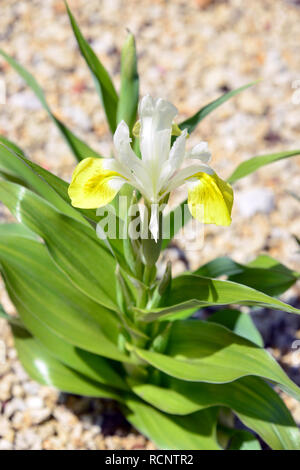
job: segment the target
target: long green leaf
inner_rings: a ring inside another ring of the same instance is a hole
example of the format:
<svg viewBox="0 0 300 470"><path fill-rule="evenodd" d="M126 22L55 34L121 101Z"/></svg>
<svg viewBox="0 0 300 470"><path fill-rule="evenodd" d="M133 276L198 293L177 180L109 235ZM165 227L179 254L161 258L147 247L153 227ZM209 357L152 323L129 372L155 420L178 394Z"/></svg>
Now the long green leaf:
<svg viewBox="0 0 300 470"><path fill-rule="evenodd" d="M5 236L0 232L0 259L1 271L3 275L8 293L16 307L20 307L19 314L23 320L23 307L59 337L80 348L110 358L121 361L129 361L128 357L117 348L119 333L119 323L114 313L108 310L84 295L79 290L75 288L55 265L49 256L46 247L41 243L15 235ZM24 315L24 322L30 330L29 321L27 311Z"/></svg>
<svg viewBox="0 0 300 470"><path fill-rule="evenodd" d="M32 240L37 241L39 240L39 237L25 226L19 223L1 223L0 226L0 236L4 236L8 238L10 237L17 236L25 238L28 238Z"/></svg>
<svg viewBox="0 0 300 470"><path fill-rule="evenodd" d="M116 126L116 117L118 101L118 97L113 84L108 73L88 43L84 38L66 2L65 2L71 25L76 39L81 53L89 68L95 81L96 87L102 101L108 122L111 132L114 133Z"/></svg>
<svg viewBox="0 0 300 470"><path fill-rule="evenodd" d="M33 76L23 67L19 64L10 56L0 49L0 54L18 73L25 81L35 94L41 103L43 107L47 112L60 131L70 148L77 160L79 161L87 157L100 157L100 155L92 149L80 139L57 118L52 112L47 102L43 91Z"/></svg>
<svg viewBox="0 0 300 470"><path fill-rule="evenodd" d="M244 424L254 430L272 448L278 450L300 449L300 436L299 431L289 411L280 397L263 381L257 377L245 377L234 382L218 385L202 383L193 383L181 381L164 376L164 388L148 384L133 383L132 387L134 392L149 403L165 412L188 414L203 409L203 407L216 405L227 406L233 410ZM224 325L236 333L251 340L257 344L262 346L262 339L253 324L249 323L250 316L239 312L231 311L230 315L224 309L213 315L208 319ZM272 258L262 256L251 262L260 266L272 265Z"/></svg>
<svg viewBox="0 0 300 470"><path fill-rule="evenodd" d="M7 314L2 305L0 303L0 318L2 318L6 320L10 325L14 325L19 327L23 327L23 324L19 317Z"/></svg>
<svg viewBox="0 0 300 470"><path fill-rule="evenodd" d="M210 262L202 266L193 273L197 275L215 278L223 275L227 275L229 280L254 288L269 295L280 295L293 285L300 278L300 273L291 270L274 259L266 255L262 255L246 265L238 263L228 257L223 257L217 258Z"/></svg>
<svg viewBox="0 0 300 470"><path fill-rule="evenodd" d="M192 273L204 277L215 278L225 275L229 276L241 273L245 267L243 265L236 262L230 258L226 256L216 258L209 262L201 266Z"/></svg>
<svg viewBox="0 0 300 470"><path fill-rule="evenodd" d="M26 163L31 167L33 171L46 181L59 195L64 201L71 205L71 201L68 192L69 183L58 177L52 173L33 162L27 159ZM96 214L96 211L92 209L82 209L72 207L75 211L81 214L89 220L98 223L99 219ZM78 218L76 217L73 215L74 218Z"/></svg>
<svg viewBox="0 0 300 470"><path fill-rule="evenodd" d="M0 199L20 221L37 234L43 238L51 255L57 264L80 290L97 302L109 308L117 310L115 283L115 261L97 237L93 229L86 226L72 218L58 212L48 203L35 194L21 186L5 181L0 181Z"/></svg>
<svg viewBox="0 0 300 470"><path fill-rule="evenodd" d="M163 224L162 222L163 232L162 249L166 249L173 238L185 224L189 222L192 217L190 212L187 208L187 200L185 200L167 215L163 216Z"/></svg>
<svg viewBox="0 0 300 470"><path fill-rule="evenodd" d="M34 165L24 156L18 151L17 153L12 150L12 146L16 145L9 142L9 146L7 146L7 142L0 136L0 141L5 142L5 145L0 142L0 171L6 174L8 174L19 179L25 187L28 187L45 199L61 212L78 220L87 225L88 225L83 216L70 205L70 203L65 201L57 192L41 175L37 173L35 168L39 165Z"/></svg>
<svg viewBox="0 0 300 470"><path fill-rule="evenodd" d="M55 175L49 172L38 165L32 162L28 161L29 166L55 190L67 204L71 207L71 202L68 194L68 190L69 184ZM83 222L83 217L90 222L93 227L97 226L102 217L97 215L97 211L93 209L84 209L76 208L72 207L72 209L75 213L70 211L70 215L75 218ZM107 235L105 242L107 242L107 245L118 261L121 266L122 266L124 262L122 248L122 241L118 238L111 238ZM118 234L118 229L122 223L116 212L115 216L116 224L116 231Z"/></svg>
<svg viewBox="0 0 300 470"><path fill-rule="evenodd" d="M179 124L181 130L187 129L188 133L192 133L201 120L205 118L209 114L232 97L254 85L258 83L258 81L255 81L243 86L239 88L226 93L221 96L215 100L203 107L191 117Z"/></svg>
<svg viewBox="0 0 300 470"><path fill-rule="evenodd" d="M227 450L243 450L247 451L252 450L261 450L261 446L259 442L250 432L242 430L241 430L234 432L231 439L230 444Z"/></svg>
<svg viewBox="0 0 300 470"><path fill-rule="evenodd" d="M129 398L125 401L129 409L126 413L126 418L142 433L151 439L160 449L183 450L219 450L220 448L216 439L216 409L209 409L201 411L185 417L173 416L167 415L148 405L139 400L133 398Z"/></svg>
<svg viewBox="0 0 300 470"><path fill-rule="evenodd" d="M220 324L228 328L232 331L238 335L243 337L251 341L261 347L265 346L261 335L254 324L252 319L250 315L233 309L221 309L216 312L207 319L207 321Z"/></svg>
<svg viewBox="0 0 300 470"><path fill-rule="evenodd" d="M177 319L177 313L197 306L203 308L209 306L234 304L254 306L260 306L266 308L281 310L286 312L300 314L300 310L289 305L279 300L247 286L230 281L211 279L194 275L186 275L178 276L173 280L170 294L166 300L167 306L153 309L149 313L147 310L135 309L140 313L142 321L153 321L159 319L164 320Z"/></svg>
<svg viewBox="0 0 300 470"><path fill-rule="evenodd" d="M0 142L4 145L0 145L0 169L3 173L10 174L15 177L20 179L24 185L29 187L30 189L35 190L35 185L33 185L31 179L28 178L29 172L24 171L24 167L21 163L11 162L11 160L18 159L23 161L23 163L30 167L34 173L35 173L46 182L60 195L62 199L66 201L70 206L70 199L68 195L68 183L39 165L29 160L23 150L14 143L5 137L0 135ZM45 193L43 194L37 191L34 191L49 200Z"/></svg>
<svg viewBox="0 0 300 470"><path fill-rule="evenodd" d="M0 140L4 145L0 145L0 174L3 178L29 188L44 198L62 212L88 225L88 221L94 225L100 221L101 217L96 215L96 210L88 209L81 209L72 207L68 191L69 184L60 178L36 164L27 159L23 151L12 142L1 136ZM107 241L111 249L121 265L123 264L122 245L122 240L107 237ZM116 213L116 224L120 225L120 220Z"/></svg>
<svg viewBox="0 0 300 470"><path fill-rule="evenodd" d="M15 153L21 155L26 158L26 156L24 152L19 146L2 135L0 135L0 142L10 149Z"/></svg>
<svg viewBox="0 0 300 470"><path fill-rule="evenodd" d="M184 415L196 412L212 406L224 406L232 409L244 424L254 430L272 448L277 450L284 449L300 449L300 434L298 428L284 402L271 387L258 377L244 377L234 382L223 384L192 383L170 378L164 378L164 387L151 384L145 384L131 381L132 389L140 398L164 412L177 415Z"/></svg>
<svg viewBox="0 0 300 470"><path fill-rule="evenodd" d="M28 166L41 178L51 186L65 201L69 203L70 199L68 195L68 183L52 173L35 163L29 160L23 150L14 143L0 134L0 144L0 170L4 173L9 174L21 180L23 184L33 190L35 189L28 178L25 178L26 171L24 175L24 165L18 165L10 160L17 158L22 161Z"/></svg>
<svg viewBox="0 0 300 470"><path fill-rule="evenodd" d="M42 384L53 386L62 391L81 395L114 399L121 400L121 396L117 391L112 388L89 379L85 376L64 365L51 356L43 346L27 332L21 328L13 327L15 345L20 359L25 369L32 378Z"/></svg>
<svg viewBox="0 0 300 470"><path fill-rule="evenodd" d="M263 166L283 159L291 157L300 155L300 150L291 150L293 151L288 151L265 155L254 157L243 162L237 167L228 179L228 183L234 183L238 180L254 172Z"/></svg>
<svg viewBox="0 0 300 470"><path fill-rule="evenodd" d="M233 381L239 378L251 375L261 377L278 384L284 390L300 400L300 390L286 375L270 354L253 343L235 334L223 326L197 320L175 321L168 339L168 344L165 354L140 349L136 348L136 353L139 357L160 370L169 375L182 380L215 383L225 383Z"/></svg>
<svg viewBox="0 0 300 470"><path fill-rule="evenodd" d="M139 95L139 79L137 67L137 60L135 40L132 33L128 33L128 36L123 46L121 56L121 86L119 99L117 113L117 122L124 120L128 125L131 131L136 120L137 111Z"/></svg>
<svg viewBox="0 0 300 470"><path fill-rule="evenodd" d="M114 368L114 363L97 355L73 345L55 334L52 329L48 328L38 317L32 314L16 296L13 292L11 296L23 323L28 331L47 349L49 353L62 363L71 368L83 374L93 380L123 390L129 390L125 383L121 378ZM112 351L116 350L113 344ZM101 339L104 336L102 332Z"/></svg>

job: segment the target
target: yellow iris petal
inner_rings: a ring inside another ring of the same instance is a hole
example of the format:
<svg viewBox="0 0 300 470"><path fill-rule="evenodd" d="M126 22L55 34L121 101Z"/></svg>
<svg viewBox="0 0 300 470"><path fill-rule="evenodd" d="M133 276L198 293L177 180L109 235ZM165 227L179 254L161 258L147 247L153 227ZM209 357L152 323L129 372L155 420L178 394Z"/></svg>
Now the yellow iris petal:
<svg viewBox="0 0 300 470"><path fill-rule="evenodd" d="M104 206L112 201L119 190L114 188L110 184L113 177L122 177L119 173L109 170L104 169L102 159L89 157L83 160L76 167L73 174L71 183L68 190L69 195L73 206L86 209L92 209Z"/></svg>
<svg viewBox="0 0 300 470"><path fill-rule="evenodd" d="M208 224L212 223L213 224L225 226L230 225L231 221L231 213L233 202L233 191L230 185L217 176L215 173L211 175L200 171L191 178L198 178L198 183L194 183L190 188L188 192L188 203L189 209L193 217L200 221Z"/></svg>

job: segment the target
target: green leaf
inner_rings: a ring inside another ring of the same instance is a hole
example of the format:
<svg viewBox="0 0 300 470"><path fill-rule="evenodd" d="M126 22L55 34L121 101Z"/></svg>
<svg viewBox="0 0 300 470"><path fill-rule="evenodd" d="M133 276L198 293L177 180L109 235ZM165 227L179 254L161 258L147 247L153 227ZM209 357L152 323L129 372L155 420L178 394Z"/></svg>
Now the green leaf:
<svg viewBox="0 0 300 470"><path fill-rule="evenodd" d="M144 350L136 348L136 352L139 357L165 373L181 380L214 383L226 383L248 375L252 375L262 377L277 384L285 391L300 400L300 390L287 376L270 354L253 343L235 334L223 326L198 320L174 321L170 334L167 348L164 354Z"/></svg>
<svg viewBox="0 0 300 470"><path fill-rule="evenodd" d="M15 144L0 136L0 142L4 142L5 146L0 145L0 174L9 181L15 182L29 188L44 198L62 212L88 225L88 221L94 225L100 221L101 217L96 215L96 210L74 208L71 203L68 193L69 184L55 175L27 159L23 152ZM122 240L110 238L107 238L107 242L121 265L123 263L122 246ZM119 226L121 222L116 214L116 225ZM9 178L10 174L14 179Z"/></svg>
<svg viewBox="0 0 300 470"><path fill-rule="evenodd" d="M83 223L87 224L83 216L70 205L70 203L65 201L40 174L37 173L35 167L38 168L38 166L31 163L20 151L16 152L11 149L16 145L6 141L0 136L0 142L5 142L5 145L0 143L0 170L1 172L12 176L19 179L23 185L31 189L45 199L61 212L72 217L77 219Z"/></svg>
<svg viewBox="0 0 300 470"><path fill-rule="evenodd" d="M299 279L299 274L286 269L286 271L279 269L284 266L279 263L267 269L247 267L239 274L229 276L229 280L251 287L272 296L277 296L283 293L296 283L295 282Z"/></svg>
<svg viewBox="0 0 300 470"><path fill-rule="evenodd" d="M10 325L14 325L20 327L24 326L23 325L21 321L18 317L7 314L2 305L0 303L0 318L2 318L6 320Z"/></svg>
<svg viewBox="0 0 300 470"><path fill-rule="evenodd" d="M227 257L220 257L202 266L193 273L197 275L216 278L223 275L227 275L229 280L241 284L254 288L269 295L276 296L281 294L291 287L299 278L300 274L291 270L274 259L266 255L262 255L246 265L242 265Z"/></svg>
<svg viewBox="0 0 300 470"><path fill-rule="evenodd" d="M121 86L119 99L117 113L117 122L124 120L129 127L130 131L131 131L136 120L137 110L139 95L139 79L137 67L137 60L135 39L133 34L129 33L122 49L121 60Z"/></svg>
<svg viewBox="0 0 300 470"><path fill-rule="evenodd" d="M60 131L70 148L77 160L79 161L87 157L100 157L100 155L92 149L80 139L61 122L52 112L47 102L43 91L33 76L24 68L19 64L10 56L0 49L0 54L17 72L25 81L35 94L39 100L41 104Z"/></svg>
<svg viewBox="0 0 300 470"><path fill-rule="evenodd" d="M144 403L139 400L132 398L127 398L126 403L129 409L126 412L126 418L142 433L152 440L160 449L183 450L219 450L220 448L216 440L216 419L217 409L209 409L198 412L185 417L167 415Z"/></svg>
<svg viewBox="0 0 300 470"><path fill-rule="evenodd" d="M163 232L162 249L166 249L171 241L174 237L185 224L187 224L192 217L187 205L187 199L180 204L172 211L168 214L163 217L163 224L162 222Z"/></svg>
<svg viewBox="0 0 300 470"><path fill-rule="evenodd" d="M25 159L26 157L26 156L22 149L19 146L2 135L0 135L0 142L10 149L16 154L22 155Z"/></svg>
<svg viewBox="0 0 300 470"><path fill-rule="evenodd" d="M165 376L163 378L164 386L134 382L131 378L130 382L133 392L148 403L166 413L178 415L185 415L214 406L223 406L232 409L242 422L256 432L272 449L299 449L300 443L300 434L298 428L284 402L271 387L258 377L245 377L230 383L217 384L186 382Z"/></svg>
<svg viewBox="0 0 300 470"><path fill-rule="evenodd" d="M140 309L136 309L141 315L142 321L153 321L158 319L165 320L176 319L178 312L197 306L203 308L209 306L234 304L254 306L259 306L272 309L277 309L291 313L300 314L300 310L265 294L249 287L229 281L211 279L194 275L190 275L186 274L173 279L170 294L167 299L167 306L154 309L150 312Z"/></svg>
<svg viewBox="0 0 300 470"><path fill-rule="evenodd" d="M88 396L114 399L121 400L121 395L115 390L103 384L91 380L87 377L64 365L55 359L42 345L27 332L21 328L13 327L13 331L15 343L19 358L28 374L35 380L42 384L53 386L65 392Z"/></svg>
<svg viewBox="0 0 300 470"><path fill-rule="evenodd" d="M244 266L236 262L228 257L219 257L199 267L193 274L205 277L216 278L225 275L229 276L243 272Z"/></svg>
<svg viewBox="0 0 300 470"><path fill-rule="evenodd" d="M293 151L288 151L272 154L265 155L254 157L243 162L236 168L227 181L230 183L234 183L238 180L254 172L263 166L283 159L295 156L300 155L300 150L291 150Z"/></svg>
<svg viewBox="0 0 300 470"><path fill-rule="evenodd" d="M68 183L42 167L35 163L29 160L23 150L14 143L3 136L0 135L0 146L0 169L2 173L9 174L21 180L23 184L33 190L35 189L34 186L26 176L30 174L26 169L28 165L34 173L35 173L52 187L64 200L70 204L70 199L68 195ZM22 160L24 164L18 163L10 160Z"/></svg>
<svg viewBox="0 0 300 470"><path fill-rule="evenodd" d="M28 315L27 311L59 337L80 348L112 359L130 362L129 358L118 349L117 344L119 336L119 322L114 313L101 306L84 295L74 287L56 266L50 257L45 246L38 242L15 235L7 236L0 231L0 265L8 293L19 311L20 316L29 329L32 328L32 320L29 326ZM22 307L26 309L25 314Z"/></svg>
<svg viewBox="0 0 300 470"><path fill-rule="evenodd" d="M150 384L143 384L130 379L129 382L134 392L142 399L165 412L173 414L188 414L201 410L206 407L219 405L231 408L243 423L255 431L272 448L277 450L284 449L300 449L300 434L298 428L284 402L271 387L258 377L244 377L233 382L222 384L194 383L181 381L168 376L163 376L162 381L164 387ZM228 327L234 331L237 325L228 323ZM224 315L224 319L231 318Z"/></svg>
<svg viewBox="0 0 300 470"><path fill-rule="evenodd" d="M10 174L22 180L22 184L31 189L35 190L34 179L28 175L31 173L25 167L30 167L32 171L36 174L55 190L61 197L64 200L70 205L70 199L68 195L68 183L52 173L35 163L29 160L23 151L13 142L2 136L0 136L0 142L4 145L0 145L0 169L3 173ZM38 191L35 191L36 192L49 200L45 193L43 194ZM23 160L23 166L20 161ZM15 160L17 161L10 161Z"/></svg>
<svg viewBox="0 0 300 470"><path fill-rule="evenodd" d="M88 43L84 38L66 2L65 2L71 25L81 53L87 64L91 72L95 82L98 93L103 104L109 126L112 133L114 133L116 126L116 117L118 101L118 97L114 86L108 73Z"/></svg>
<svg viewBox="0 0 300 470"><path fill-rule="evenodd" d="M251 341L260 347L264 346L263 340L261 335L254 324L252 319L250 315L233 309L223 309L217 311L207 319L207 321L219 324L225 326L238 335Z"/></svg>
<svg viewBox="0 0 300 470"><path fill-rule="evenodd" d="M1 223L0 226L0 235L8 238L13 236L17 236L30 239L36 241L39 239L36 235L35 233L34 233L25 226L19 223Z"/></svg>
<svg viewBox="0 0 300 470"><path fill-rule="evenodd" d="M188 133L192 133L202 119L203 119L209 114L232 97L254 85L260 82L259 81L252 82L237 89L226 93L221 96L215 100L203 107L191 117L179 124L181 130L187 129Z"/></svg>
<svg viewBox="0 0 300 470"><path fill-rule="evenodd" d="M227 450L247 450L245 451L254 450L261 450L261 446L258 440L250 432L242 430L238 431L235 431L230 442L230 444Z"/></svg>
<svg viewBox="0 0 300 470"><path fill-rule="evenodd" d="M21 186L5 181L0 181L0 199L21 222L38 235L43 238L50 253L56 263L78 288L92 299L108 308L117 309L116 303L115 276L115 260L100 241L92 228L87 227L81 223L57 211L48 203L35 194Z"/></svg>
<svg viewBox="0 0 300 470"><path fill-rule="evenodd" d="M62 339L54 333L52 329L48 328L38 317L31 313L19 299L13 293L12 298L24 325L29 332L46 348L49 353L62 363L83 374L91 379L122 390L128 390L128 388L114 368L115 363L104 358L73 345ZM115 350L114 344L111 349ZM107 345L107 338L105 341ZM103 334L102 332L101 339Z"/></svg>

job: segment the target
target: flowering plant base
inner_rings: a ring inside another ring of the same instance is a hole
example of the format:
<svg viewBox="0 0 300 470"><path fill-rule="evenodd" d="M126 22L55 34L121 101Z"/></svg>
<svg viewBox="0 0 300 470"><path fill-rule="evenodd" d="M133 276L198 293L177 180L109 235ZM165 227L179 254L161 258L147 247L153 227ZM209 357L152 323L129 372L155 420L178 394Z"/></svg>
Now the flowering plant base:
<svg viewBox="0 0 300 470"><path fill-rule="evenodd" d="M260 449L258 436L272 449L300 449L300 433L292 417L273 385L300 400L300 391L265 349L260 335L249 316L239 310L239 306L266 307L300 315L299 310L279 300L278 296L294 284L300 276L269 256L260 256L248 265L239 264L228 258L218 258L192 272L173 278L169 263L159 279L156 270L157 259L183 225L184 217L165 234L166 214L162 211L171 191L181 184L187 184L189 209L192 216L204 223L230 225L234 183L266 164L300 154L299 150L255 157L242 163L225 183L208 165L210 153L204 142L188 152L184 151L186 139L204 117L234 95L248 88L251 84L230 92L200 109L194 116L179 124L174 123L175 109L169 102L144 97L139 108L141 121L137 121L139 85L134 37L129 34L121 53L121 87L118 95L109 75L82 35L71 12L67 9L71 24L81 52L95 79L110 130L114 135L115 153L113 158L103 158L81 140L53 114L40 87L32 76L4 52L0 53L16 70L33 90L69 145L79 163L74 173L71 185L29 160L19 146L0 136L0 198L19 222L0 225L0 267L7 291L19 314L18 318L9 316L1 309L0 314L10 322L20 360L33 379L71 393L117 400L129 421L163 449ZM119 235L104 230L105 213L95 210L99 207L113 213ZM193 315L201 308L216 306L216 312L205 322ZM234 414L249 429L245 432L235 428ZM122 196L128 203L129 211L117 212ZM168 220L174 221L182 206L172 210ZM134 237L130 226L134 221L141 231Z"/></svg>

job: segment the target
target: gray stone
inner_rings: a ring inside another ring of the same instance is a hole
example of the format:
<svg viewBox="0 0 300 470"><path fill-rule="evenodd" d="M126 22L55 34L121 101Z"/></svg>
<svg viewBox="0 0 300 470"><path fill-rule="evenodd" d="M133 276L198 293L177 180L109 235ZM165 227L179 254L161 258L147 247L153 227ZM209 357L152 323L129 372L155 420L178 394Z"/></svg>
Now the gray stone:
<svg viewBox="0 0 300 470"><path fill-rule="evenodd" d="M236 193L235 202L241 216L244 217L251 217L257 213L269 214L274 208L274 196L273 191L267 188L250 188Z"/></svg>

